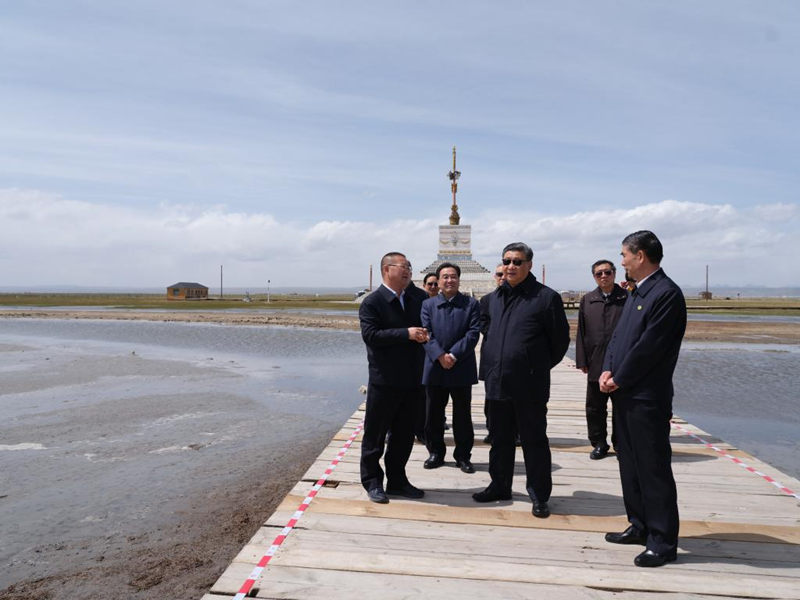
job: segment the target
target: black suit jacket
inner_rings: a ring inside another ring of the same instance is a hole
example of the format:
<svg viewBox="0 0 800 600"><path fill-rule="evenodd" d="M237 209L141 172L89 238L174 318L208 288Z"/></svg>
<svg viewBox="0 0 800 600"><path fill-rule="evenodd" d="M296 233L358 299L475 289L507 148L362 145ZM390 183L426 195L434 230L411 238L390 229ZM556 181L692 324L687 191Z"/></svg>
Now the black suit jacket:
<svg viewBox="0 0 800 600"><path fill-rule="evenodd" d="M532 397L538 401L547 401L549 394L551 368L561 361L569 345L569 327L561 298L555 291L539 283L531 273L526 279L513 288L506 282L488 296L489 326L482 348L481 368L485 383L486 399L491 400L507 400Z"/></svg>
<svg viewBox="0 0 800 600"><path fill-rule="evenodd" d="M660 268L629 296L606 351L603 367L603 371L610 371L615 382L620 388L613 394L618 397L631 397L655 399L672 398L673 392L672 379L686 325L686 304L681 290Z"/></svg>
<svg viewBox="0 0 800 600"><path fill-rule="evenodd" d="M599 287L583 296L579 305L576 341L576 368L588 368L588 381L597 382L601 373L605 351L627 300L628 292L624 290L615 283L609 297L605 299Z"/></svg>
<svg viewBox="0 0 800 600"><path fill-rule="evenodd" d="M363 300L359 310L359 315L362 337L366 345L368 358L370 384L409 388L421 385L424 351L421 344L408 340L408 327L421 327L421 303L428 296L418 288L407 290L404 296L405 310L401 305L399 300L385 285L381 285Z"/></svg>

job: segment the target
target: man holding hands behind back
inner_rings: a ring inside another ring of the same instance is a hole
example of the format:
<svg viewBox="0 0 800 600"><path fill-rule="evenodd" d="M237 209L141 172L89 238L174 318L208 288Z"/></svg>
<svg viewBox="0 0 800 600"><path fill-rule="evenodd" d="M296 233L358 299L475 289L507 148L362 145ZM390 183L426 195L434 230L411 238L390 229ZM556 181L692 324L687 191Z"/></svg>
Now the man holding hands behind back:
<svg viewBox="0 0 800 600"><path fill-rule="evenodd" d="M387 494L415 498L423 498L424 492L410 484L406 476L405 467L412 450L414 437L414 421L417 410L424 355L422 344L428 341L427 331L421 326L420 311L425 294L406 293L411 277L411 265L401 252L389 252L381 260L382 285L364 299L359 310L361 333L367 348L369 375L360 467L361 481L371 501L379 503L388 503ZM389 429L391 433L384 458L387 484L385 491L383 485L384 472L379 465Z"/></svg>
<svg viewBox="0 0 800 600"><path fill-rule="evenodd" d="M614 401L614 427L624 503L630 526L622 533L607 533L605 538L609 543L646 545L646 550L635 557L634 564L640 567L657 567L676 559L679 522L676 487L671 467L670 424L672 413L673 387L672 379L686 325L686 305L681 289L659 268L664 249L657 237L650 231L636 231L622 241L621 264L636 284L624 307L605 354L603 370L599 379L600 391L611 394Z"/></svg>
<svg viewBox="0 0 800 600"><path fill-rule="evenodd" d="M426 385L427 401L425 439L430 455L423 465L428 470L444 465L445 446L444 437L445 410L449 395L453 401L453 431L455 442L453 457L457 465L464 473L474 473L471 456L474 439L474 431L471 416L471 386L478 382L475 349L480 334L480 309L477 301L459 292L461 270L458 265L444 262L436 270L441 294L423 301L421 315L422 326L429 332L429 341L424 347L426 355L422 382Z"/></svg>

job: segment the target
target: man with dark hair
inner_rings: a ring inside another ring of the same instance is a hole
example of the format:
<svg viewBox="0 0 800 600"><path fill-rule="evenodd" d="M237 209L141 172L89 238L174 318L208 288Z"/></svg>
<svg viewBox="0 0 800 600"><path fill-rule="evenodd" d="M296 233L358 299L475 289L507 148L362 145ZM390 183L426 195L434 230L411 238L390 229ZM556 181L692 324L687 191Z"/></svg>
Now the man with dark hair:
<svg viewBox="0 0 800 600"><path fill-rule="evenodd" d="M411 265L401 252L389 252L381 260L382 285L364 299L359 310L361 333L367 348L369 375L360 467L361 481L371 501L379 503L389 502L387 494L415 498L423 498L424 492L410 484L406 476L405 467L412 450L414 435L414 420L418 405L424 355L422 345L428 341L427 331L421 326L420 313L424 294L417 287L413 293L407 291L411 278ZM383 485L384 473L380 466L385 444L386 489ZM386 434L390 429L391 434L386 444Z"/></svg>
<svg viewBox="0 0 800 600"><path fill-rule="evenodd" d="M507 245L503 251L502 262L505 268L505 281L489 300L489 323L488 334L482 349L486 393L493 435L489 468L491 483L486 489L472 495L477 502L488 502L511 499L515 457L515 433L519 431L526 470L526 489L533 503L532 514L545 519L550 513L548 503L552 489L551 460L546 418L550 387L550 370L561 361L569 345L569 327L560 295L537 281L531 273L533 252L526 244L519 242Z"/></svg>
<svg viewBox="0 0 800 600"><path fill-rule="evenodd" d="M444 435L445 408L450 396L453 401L453 431L455 443L453 454L457 467L466 473L475 473L470 457L474 440L474 432L471 416L471 386L478 382L475 349L480 333L480 310L476 300L459 292L460 275L461 271L459 265L443 262L437 269L436 273L441 289L440 294L423 302L421 312L422 325L429 333L429 341L424 347L426 355L422 382L426 385L427 401L425 437L430 456L422 465L427 469L438 468L444 464L445 446Z"/></svg>
<svg viewBox="0 0 800 600"><path fill-rule="evenodd" d="M428 297L435 297L439 292L438 275L438 271L435 273L429 273L424 276L423 281L423 288L427 293Z"/></svg>
<svg viewBox="0 0 800 600"><path fill-rule="evenodd" d="M614 401L614 426L625 509L630 526L622 533L606 533L605 540L612 543L645 545L647 549L635 558L634 565L642 567L657 567L676 559L679 524L676 487L671 467L670 424L672 413L673 387L672 379L686 325L686 304L681 290L659 267L664 252L658 238L651 231L636 231L622 240L621 265L637 284L626 303L606 351L603 369L599 379L600 390L611 394Z"/></svg>
<svg viewBox="0 0 800 600"><path fill-rule="evenodd" d="M602 369L605 350L620 316L627 297L628 293L615 283L616 269L612 261L603 259L595 262L590 269L597 284L596 288L582 297L579 305L576 344L576 367L588 375L585 408L588 437L593 448L590 454L590 459L597 460L606 457L610 449L607 440L607 403L611 395L600 391L598 381ZM611 442L615 443L615 437L612 430Z"/></svg>

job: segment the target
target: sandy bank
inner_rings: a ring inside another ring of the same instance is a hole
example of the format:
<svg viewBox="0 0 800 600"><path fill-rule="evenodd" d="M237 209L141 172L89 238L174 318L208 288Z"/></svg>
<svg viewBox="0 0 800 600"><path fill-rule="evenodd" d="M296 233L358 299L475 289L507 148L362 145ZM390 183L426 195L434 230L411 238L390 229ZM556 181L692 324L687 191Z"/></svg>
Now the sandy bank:
<svg viewBox="0 0 800 600"><path fill-rule="evenodd" d="M216 323L230 325L271 325L358 330L358 317L351 315L320 315L296 313L231 313L207 311L174 311L95 310L5 309L0 311L0 318L33 318L139 320L178 322ZM693 321L688 323L685 341L749 343L800 344L800 323L792 322ZM574 338L576 327L575 319L570 319L571 331Z"/></svg>

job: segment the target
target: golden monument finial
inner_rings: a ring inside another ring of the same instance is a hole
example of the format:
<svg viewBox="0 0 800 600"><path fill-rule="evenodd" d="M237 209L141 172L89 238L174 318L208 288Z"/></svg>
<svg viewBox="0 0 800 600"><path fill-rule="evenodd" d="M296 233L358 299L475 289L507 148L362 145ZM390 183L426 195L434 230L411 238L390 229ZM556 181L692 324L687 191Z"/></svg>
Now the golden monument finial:
<svg viewBox="0 0 800 600"><path fill-rule="evenodd" d="M448 176L451 181L451 189L453 197L452 201L451 212L449 219L451 225L458 225L460 221L460 216L458 212L458 207L456 202L457 186L457 180L459 179L461 172L456 170L456 148L454 145L453 150L453 169L449 172Z"/></svg>

